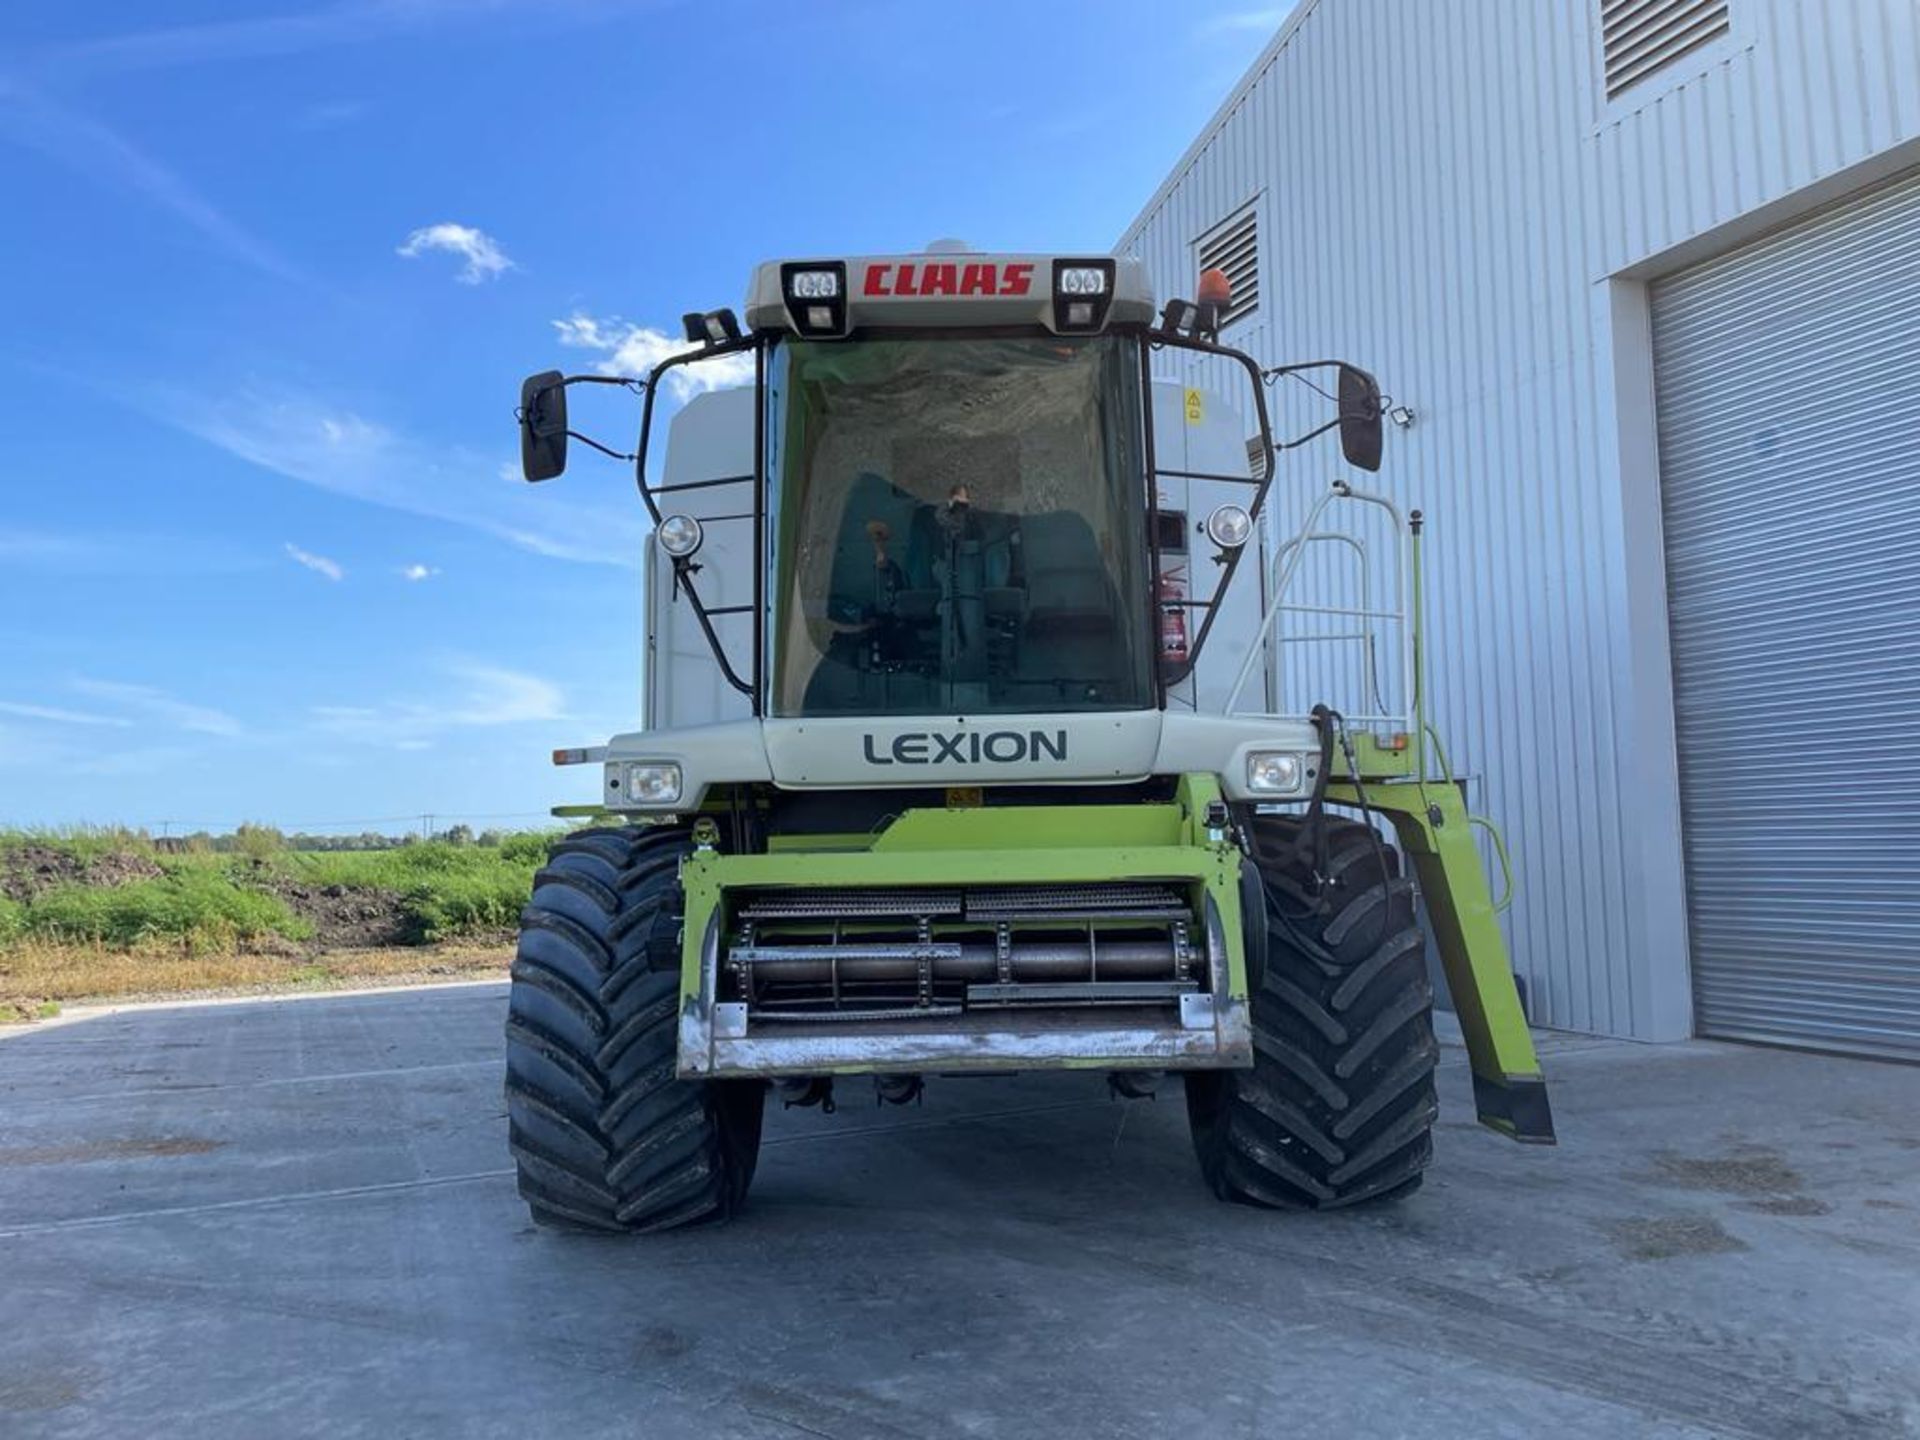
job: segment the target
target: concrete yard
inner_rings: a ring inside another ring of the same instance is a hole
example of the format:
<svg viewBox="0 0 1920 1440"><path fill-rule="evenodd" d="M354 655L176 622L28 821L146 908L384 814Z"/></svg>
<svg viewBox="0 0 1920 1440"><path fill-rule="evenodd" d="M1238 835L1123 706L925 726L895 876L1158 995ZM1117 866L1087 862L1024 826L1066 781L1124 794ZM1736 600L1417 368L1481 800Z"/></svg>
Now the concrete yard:
<svg viewBox="0 0 1920 1440"><path fill-rule="evenodd" d="M1278 1216L1216 1204L1197 1182L1176 1086L1152 1103L1109 1102L1098 1075L932 1082L923 1108L876 1110L865 1082L844 1085L838 1114L773 1111L750 1213L732 1226L627 1242L553 1235L530 1228L508 1172L500 1088L503 986L121 1011L0 1038L0 1436L648 1437L1249 1436L1843 1437L1920 1435L1920 1068L1704 1043L1662 1048L1564 1038L1545 1045L1563 1144L1522 1149L1472 1125L1464 1055L1447 1050L1437 1162L1421 1195L1384 1212Z"/></svg>

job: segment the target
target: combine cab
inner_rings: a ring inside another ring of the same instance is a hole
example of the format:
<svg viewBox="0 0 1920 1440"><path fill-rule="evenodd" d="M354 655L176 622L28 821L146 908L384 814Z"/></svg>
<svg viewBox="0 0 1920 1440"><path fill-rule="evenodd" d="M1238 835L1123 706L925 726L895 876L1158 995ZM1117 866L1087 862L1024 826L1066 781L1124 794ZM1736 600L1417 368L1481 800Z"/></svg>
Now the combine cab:
<svg viewBox="0 0 1920 1440"><path fill-rule="evenodd" d="M540 1221L595 1230L654 1230L734 1212L748 1192L770 1085L790 1103L832 1105L836 1084L867 1075L884 1101L916 1099L927 1075L1063 1068L1105 1071L1125 1097L1181 1075L1202 1175L1220 1198L1280 1208L1331 1208L1410 1193L1429 1162L1436 1057L1421 911L1431 927L1469 1047L1481 1119L1519 1140L1551 1141L1548 1106L1465 807L1421 711L1419 517L1347 482L1289 493L1272 479L1281 453L1333 429L1351 467L1375 469L1381 449L1381 395L1365 372L1339 363L1265 371L1215 338L1227 297L1218 271L1202 277L1199 300L1156 307L1138 262L1112 257L932 254L764 264L744 310L687 315L688 350L626 383L643 397L635 477L655 527L647 558L646 728L555 759L603 767L594 825L557 844L524 917L508 1020L508 1098L521 1190ZM519 417L527 478L544 481L566 465L569 386L608 379L545 373L525 382ZM1362 707L1290 706L1306 643L1337 641L1367 677ZM1321 371L1336 411L1308 435L1276 445L1266 397L1274 381ZM657 475L649 465L658 394L708 364L754 378L730 389L688 385ZM1358 556L1356 592L1340 605L1302 596L1303 577L1331 551ZM1202 360L1220 390L1156 380L1155 358ZM1370 516L1372 542L1333 527L1347 511ZM1300 632L1301 619L1331 615L1347 633Z"/></svg>

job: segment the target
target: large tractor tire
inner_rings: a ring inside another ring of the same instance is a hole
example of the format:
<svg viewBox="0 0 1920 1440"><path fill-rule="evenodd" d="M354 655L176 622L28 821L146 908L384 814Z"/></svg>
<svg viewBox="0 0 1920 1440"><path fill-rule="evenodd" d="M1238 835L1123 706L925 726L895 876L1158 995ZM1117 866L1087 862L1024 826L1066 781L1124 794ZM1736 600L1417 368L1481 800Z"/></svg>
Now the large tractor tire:
<svg viewBox="0 0 1920 1440"><path fill-rule="evenodd" d="M536 1221L562 1228L607 1232L657 1231L734 1214L744 1202L759 1150L765 1087L761 1082L692 1082L675 1078L683 903L677 868L690 843L683 828L585 830L556 843L523 914L508 1012L506 1097L519 1190Z"/></svg>
<svg viewBox="0 0 1920 1440"><path fill-rule="evenodd" d="M1205 1181L1221 1200L1284 1209L1331 1209L1403 1196L1418 1188L1431 1154L1431 1129L1437 1110L1433 1075L1438 1053L1432 1026L1432 999L1412 879L1402 876L1399 852L1361 823L1326 817L1324 861L1318 843L1301 844L1304 816L1251 816L1249 868L1247 934L1255 1064L1250 1070L1188 1073L1185 1084L1193 1138ZM1313 872L1324 862L1327 883L1317 886Z"/></svg>

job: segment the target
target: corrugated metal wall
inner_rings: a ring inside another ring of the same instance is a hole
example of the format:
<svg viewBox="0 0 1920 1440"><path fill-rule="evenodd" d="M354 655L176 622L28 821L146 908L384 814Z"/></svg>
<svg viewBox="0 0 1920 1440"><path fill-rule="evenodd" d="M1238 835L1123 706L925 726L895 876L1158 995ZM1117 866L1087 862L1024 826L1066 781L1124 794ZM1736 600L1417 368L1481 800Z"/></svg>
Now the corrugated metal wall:
<svg viewBox="0 0 1920 1440"><path fill-rule="evenodd" d="M1289 23L1117 247L1146 258L1161 294L1191 292L1194 240L1249 199L1257 199L1262 235L1262 306L1227 335L1266 363L1338 354L1368 366L1418 419L1390 437L1381 488L1428 513L1434 712L1478 805L1507 827L1523 883L1509 934L1538 1019L1566 1028L1658 1038L1685 1030L1685 982L1656 984L1656 968L1685 964L1678 935L1649 936L1648 892L1679 877L1646 874L1632 828L1673 809L1674 796L1637 794L1631 746L1672 744L1671 735L1634 734L1627 622L1630 536L1658 519L1624 502L1608 277L1920 133L1920 26L1912 0L1734 0L1733 34L1608 105L1601 97L1592 0L1313 0ZM1282 467L1275 494L1293 515L1338 467L1332 448L1299 452ZM1275 426L1305 428L1314 399L1302 389L1279 405Z"/></svg>
<svg viewBox="0 0 1920 1440"><path fill-rule="evenodd" d="M1920 476L1920 176L1910 176L1658 284L1653 297L1675 681L1697 1017L1702 1033L1920 1058L1920 669L1920 550L1912 539Z"/></svg>

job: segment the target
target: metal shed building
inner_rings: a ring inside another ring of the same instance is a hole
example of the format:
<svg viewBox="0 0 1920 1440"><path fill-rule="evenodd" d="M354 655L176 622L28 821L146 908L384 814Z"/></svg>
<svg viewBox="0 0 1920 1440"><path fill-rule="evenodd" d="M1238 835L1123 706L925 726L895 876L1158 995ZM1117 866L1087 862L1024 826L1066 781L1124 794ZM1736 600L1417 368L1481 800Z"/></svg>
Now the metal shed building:
<svg viewBox="0 0 1920 1440"><path fill-rule="evenodd" d="M1117 245L1147 260L1160 294L1189 295L1203 260L1234 273L1242 311L1223 335L1267 365L1333 354L1370 367L1413 423L1390 434L1379 487L1427 512L1434 710L1472 794L1509 832L1521 883L1508 934L1537 1022L1652 1040L1703 1034L1920 1058L1920 273L1920 8L1910 0L1304 0Z"/></svg>

